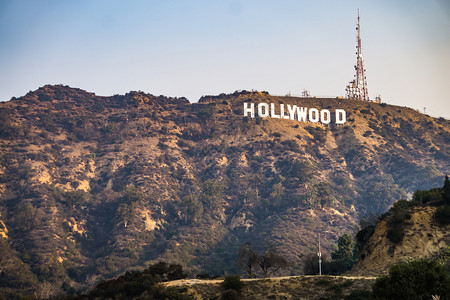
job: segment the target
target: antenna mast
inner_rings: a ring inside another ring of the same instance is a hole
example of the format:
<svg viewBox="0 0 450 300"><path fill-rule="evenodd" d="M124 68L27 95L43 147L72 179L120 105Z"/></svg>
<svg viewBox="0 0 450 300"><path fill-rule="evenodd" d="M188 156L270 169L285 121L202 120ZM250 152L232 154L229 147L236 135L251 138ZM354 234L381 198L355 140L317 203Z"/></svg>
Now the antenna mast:
<svg viewBox="0 0 450 300"><path fill-rule="evenodd" d="M356 73L353 80L347 85L346 90L347 94L347 98L352 99L358 100L369 101L366 77L365 74L365 70L363 65L362 48L361 44L360 25L360 21L359 10L358 8L357 28L356 26L357 34L357 47L356 45L357 50L356 55L357 53L357 62L355 66Z"/></svg>

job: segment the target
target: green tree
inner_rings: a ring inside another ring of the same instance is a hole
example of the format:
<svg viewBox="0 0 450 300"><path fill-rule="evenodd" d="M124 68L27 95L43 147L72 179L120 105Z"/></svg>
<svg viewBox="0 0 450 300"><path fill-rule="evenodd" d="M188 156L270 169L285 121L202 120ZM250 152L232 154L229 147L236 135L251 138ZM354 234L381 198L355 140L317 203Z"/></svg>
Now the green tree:
<svg viewBox="0 0 450 300"><path fill-rule="evenodd" d="M280 206L282 202L285 189L283 185L283 183L285 180L285 178L281 176L280 175L278 179L277 177L277 183L273 184L271 194L270 192L269 198L271 206L276 207Z"/></svg>
<svg viewBox="0 0 450 300"><path fill-rule="evenodd" d="M136 187L132 184L131 184L127 186L126 187L122 192L122 197L124 201L128 203L137 202L143 199L144 198L144 194L142 190L141 189Z"/></svg>
<svg viewBox="0 0 450 300"><path fill-rule="evenodd" d="M324 182L320 182L314 184L309 187L308 191L305 196L306 203L311 207L315 207L319 206L324 207L328 205L332 205L336 200L330 187L328 183Z"/></svg>
<svg viewBox="0 0 450 300"><path fill-rule="evenodd" d="M191 223L196 222L202 217L203 213L203 206L199 199L198 195L191 194L187 194L182 200L181 206L185 221L185 223Z"/></svg>
<svg viewBox="0 0 450 300"><path fill-rule="evenodd" d="M354 243L352 238L350 234L346 233L345 234L338 238L338 249L332 253L332 258L336 260L340 260L344 259L345 260L352 259L353 257L353 253Z"/></svg>
<svg viewBox="0 0 450 300"><path fill-rule="evenodd" d="M19 206L16 210L13 219L15 226L15 228L19 230L20 231L24 232L32 230L36 226L38 209L34 207L31 203L28 202Z"/></svg>
<svg viewBox="0 0 450 300"><path fill-rule="evenodd" d="M201 119L205 121L210 119L213 117L214 113L214 109L210 106L205 106L201 108L200 108L198 112L197 111L197 116Z"/></svg>
<svg viewBox="0 0 450 300"><path fill-rule="evenodd" d="M432 299L432 295L439 295L442 299L450 299L450 274L445 265L436 261L420 259L396 264L389 269L389 275L383 276L377 279L373 287L371 299Z"/></svg>
<svg viewBox="0 0 450 300"><path fill-rule="evenodd" d="M87 194L85 191L81 190L76 190L74 191L69 191L64 193L63 195L67 204L71 206L74 205L80 205L84 203L86 198Z"/></svg>
<svg viewBox="0 0 450 300"><path fill-rule="evenodd" d="M415 192L412 199L413 200L412 202L425 204L426 203L433 201L441 201L443 196L442 189L440 188L432 188L434 189L426 190L419 190Z"/></svg>
<svg viewBox="0 0 450 300"><path fill-rule="evenodd" d="M200 195L200 200L209 207L213 209L217 209L220 205L220 203L222 199L222 194L224 189L224 185L221 182L210 179L208 179L203 183L203 187L201 197Z"/></svg>
<svg viewBox="0 0 450 300"><path fill-rule="evenodd" d="M298 160L294 161L290 169L290 175L297 178L300 184L301 183L305 183L311 180L312 178L316 173L312 164L308 161L305 161Z"/></svg>
<svg viewBox="0 0 450 300"><path fill-rule="evenodd" d="M345 268L344 272L350 269L356 262L356 251L355 244L351 235L346 233L340 237L339 236L338 243L338 249L331 254L333 260L342 264Z"/></svg>
<svg viewBox="0 0 450 300"><path fill-rule="evenodd" d="M1 110L0 111L0 137L14 137L18 132L18 128L13 121L10 116L11 113L3 109Z"/></svg>
<svg viewBox="0 0 450 300"><path fill-rule="evenodd" d="M135 219L135 210L136 206L135 202L127 203L125 202L120 204L116 212L116 216L117 220L121 223L123 223L124 227L127 227L129 223L132 223Z"/></svg>
<svg viewBox="0 0 450 300"><path fill-rule="evenodd" d="M116 217L118 221L124 224L124 227L126 227L135 220L135 215L136 203L144 199L144 193L140 188L136 188L133 184L129 184L122 192L122 201L119 206L116 212Z"/></svg>
<svg viewBox="0 0 450 300"><path fill-rule="evenodd" d="M445 177L445 180L443 188L443 198L444 202L448 205L450 205L450 182L447 174Z"/></svg>

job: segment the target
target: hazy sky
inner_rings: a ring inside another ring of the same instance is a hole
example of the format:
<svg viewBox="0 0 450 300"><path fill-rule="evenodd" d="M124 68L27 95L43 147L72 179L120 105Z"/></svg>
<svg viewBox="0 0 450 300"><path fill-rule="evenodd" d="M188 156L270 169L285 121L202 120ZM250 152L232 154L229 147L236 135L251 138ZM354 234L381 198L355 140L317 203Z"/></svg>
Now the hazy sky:
<svg viewBox="0 0 450 300"><path fill-rule="evenodd" d="M345 87L354 75L357 9L360 8L363 53L370 98L380 94L384 102L418 109L434 116L450 117L450 6L445 1L406 0L402 1L356 1L216 0L190 1L186 0L134 1L95 0L65 1L42 1L0 0L0 100L8 100L13 96L21 96L46 84L62 84L87 90L100 95L122 94L132 90L139 90L156 95L186 97L194 103L203 95L229 93L243 89L265 90L274 95L301 94L304 87L317 96L345 96Z"/></svg>

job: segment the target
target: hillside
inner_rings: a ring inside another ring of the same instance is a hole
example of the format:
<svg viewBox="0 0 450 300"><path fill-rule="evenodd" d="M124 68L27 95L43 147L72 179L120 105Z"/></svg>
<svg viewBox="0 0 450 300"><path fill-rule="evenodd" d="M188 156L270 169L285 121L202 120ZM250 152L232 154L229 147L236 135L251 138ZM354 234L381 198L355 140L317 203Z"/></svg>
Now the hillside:
<svg viewBox="0 0 450 300"><path fill-rule="evenodd" d="M439 209L435 206L418 206L407 209L395 215L390 215L379 222L374 229L373 234L364 246L357 264L350 273L353 275L376 275L387 274L389 269L392 265L412 259L434 259L449 255L450 246L450 224L442 224L436 220L436 211ZM400 238L396 239L389 236L394 226L401 234Z"/></svg>
<svg viewBox="0 0 450 300"><path fill-rule="evenodd" d="M240 299L262 299L331 299L335 298L340 299L351 294L355 297L362 294L366 296L370 291L375 278L332 276L294 276L290 277L282 277L267 279L244 279L242 291L240 293ZM187 292L194 296L194 299L219 299L224 292L223 284L223 280L179 280L165 283L162 286L175 287L183 287L187 288Z"/></svg>
<svg viewBox="0 0 450 300"><path fill-rule="evenodd" d="M249 240L257 251L272 245L292 262L282 275L302 274L302 262L299 256L316 252L316 238L319 231L330 231L323 240L323 247L328 253L340 234L355 231L360 217L370 213L383 212L395 201L418 189L426 189L440 185L444 174L450 173L450 120L432 118L409 108L341 99L277 97L264 92L237 92L229 95L207 96L193 105L185 99L151 95L139 92L103 97L85 91L64 86L45 86L22 97L0 104L0 267L0 293L6 295L17 292L45 297L71 288L84 289L106 278L111 278L131 268L140 268L158 260L180 263L192 275L202 272L216 274L240 272L236 262L238 249ZM243 102L292 104L321 109L345 109L348 122L342 125L313 123L271 118L243 118Z"/></svg>
<svg viewBox="0 0 450 300"><path fill-rule="evenodd" d="M224 286L224 279L211 280L185 279L163 282L158 284L154 290L165 291L165 295L177 296L172 299L193 299L197 300L218 299L246 299L251 300L280 299L306 299L310 300L321 299L366 299L370 293L372 286L375 281L374 277L321 276L307 276L293 276L262 279L241 279L242 286L237 297L232 291L230 294L231 289L226 290ZM97 297L100 299L112 299L113 296L117 299L129 299L134 296L137 299L167 299L154 292L145 291L132 295L126 294L126 285L120 283L115 285L109 284L105 284L93 290L87 297L79 296L75 299L85 299Z"/></svg>

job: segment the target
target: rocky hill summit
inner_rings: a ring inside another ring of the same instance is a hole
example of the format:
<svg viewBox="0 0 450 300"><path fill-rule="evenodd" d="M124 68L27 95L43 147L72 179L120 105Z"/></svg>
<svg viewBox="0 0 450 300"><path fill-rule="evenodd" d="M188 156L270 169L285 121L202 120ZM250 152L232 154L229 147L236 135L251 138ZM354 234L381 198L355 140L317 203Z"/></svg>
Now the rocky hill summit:
<svg viewBox="0 0 450 300"><path fill-rule="evenodd" d="M19 293L46 297L71 289L83 289L133 268L141 268L160 260L181 264L192 275L200 273L218 274L240 272L236 261L239 248L249 240L256 250L273 246L291 262L281 275L302 275L303 264L299 256L316 252L317 232L328 231L323 241L325 252L330 251L335 240L345 232L355 232L361 216L385 211L393 202L419 189L427 189L440 185L444 175L450 173L450 120L429 117L409 108L343 99L280 97L263 92L238 92L204 97L197 103L190 103L184 98L172 98L139 92L103 97L75 88L48 85L19 98L0 103L0 292L4 296ZM326 124L278 118L252 118L243 114L244 102L290 105L327 110L344 109L347 117L345 124Z"/></svg>
<svg viewBox="0 0 450 300"><path fill-rule="evenodd" d="M426 259L445 261L449 264L450 252L450 182L447 176L443 188L435 188L428 191L417 191L411 200L399 200L384 214L380 216L376 226L369 225L361 230L356 236L360 243L360 256L357 264L349 274L356 275L376 275L387 274L390 267L396 264L411 260Z"/></svg>

